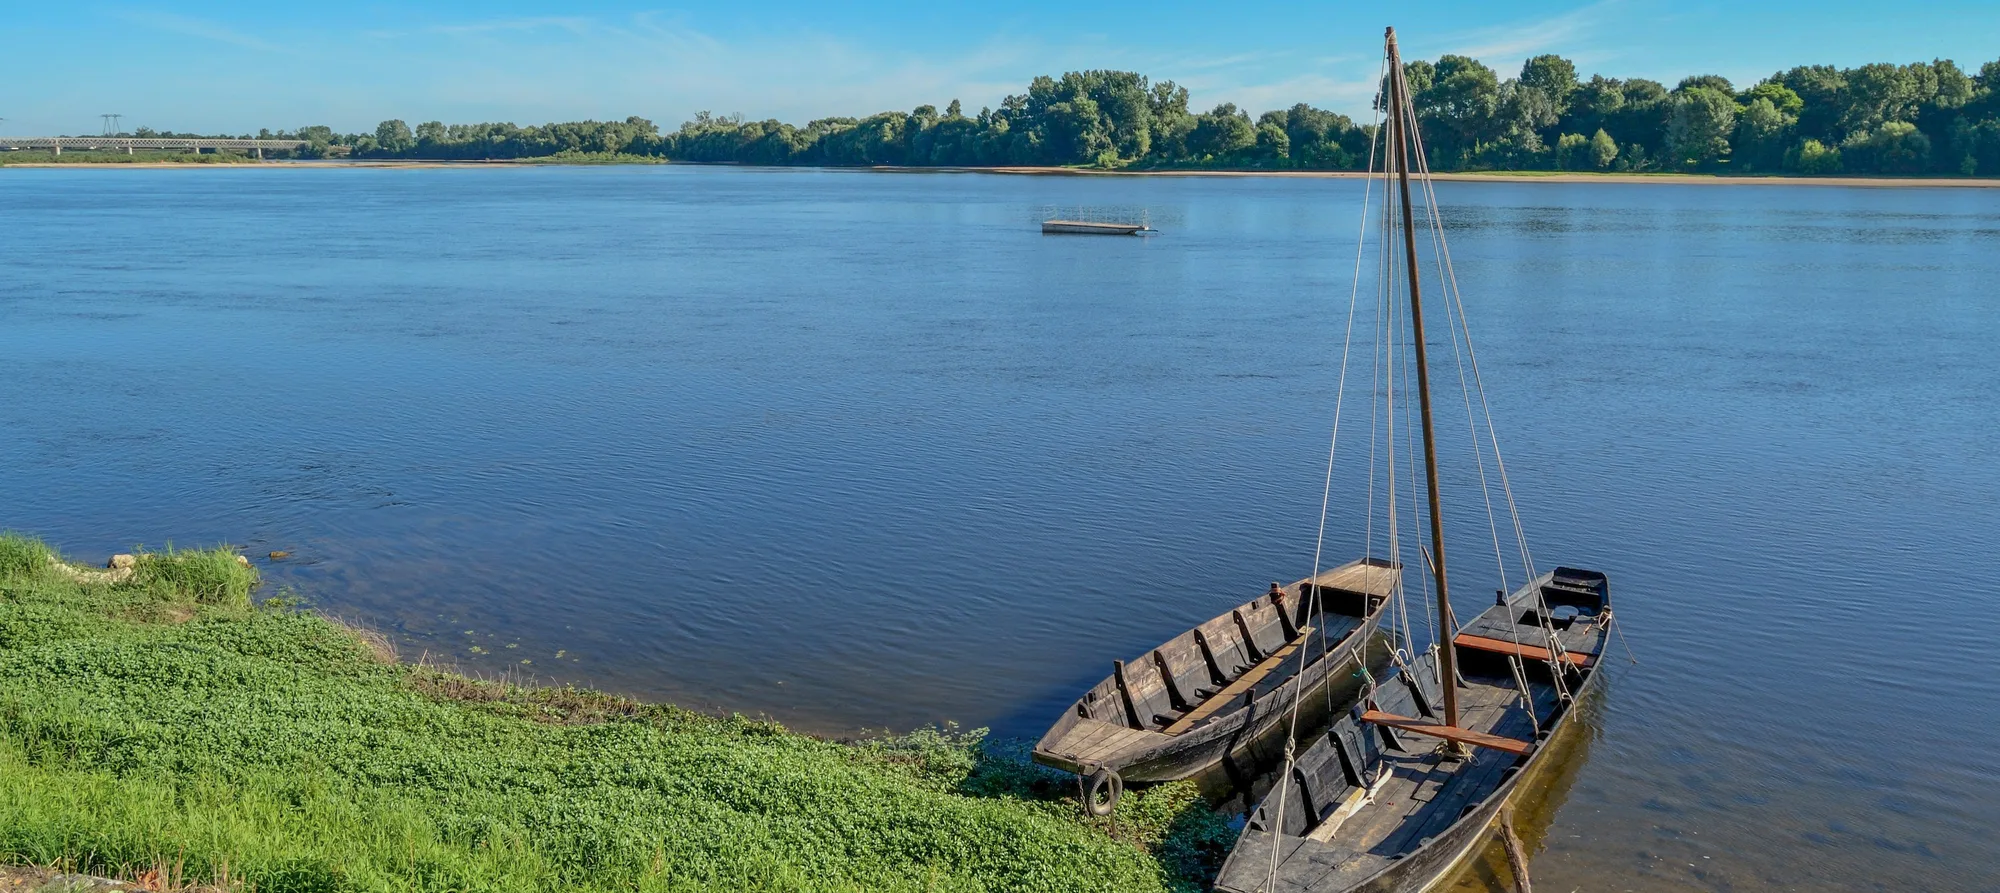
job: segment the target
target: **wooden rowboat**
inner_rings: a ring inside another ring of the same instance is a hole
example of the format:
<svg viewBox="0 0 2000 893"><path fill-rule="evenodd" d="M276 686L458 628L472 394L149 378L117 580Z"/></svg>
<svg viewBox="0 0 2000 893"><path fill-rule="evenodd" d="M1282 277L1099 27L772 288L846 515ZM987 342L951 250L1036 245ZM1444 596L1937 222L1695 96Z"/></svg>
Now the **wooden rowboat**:
<svg viewBox="0 0 2000 893"><path fill-rule="evenodd" d="M1560 567L1496 603L1460 630L1451 647L1464 680L1455 690L1459 713L1456 726L1446 723L1436 666L1422 656L1378 685L1376 691L1304 751L1249 818L1213 889L1228 893L1416 893L1447 877L1462 860L1480 847L1504 805L1520 791L1533 786L1555 761L1544 755L1595 689L1611 621L1607 580L1601 573ZM1439 740L1472 745L1471 755L1460 758L1437 746ZM1561 654L1552 656L1546 634L1552 625Z"/></svg>
<svg viewBox="0 0 2000 893"><path fill-rule="evenodd" d="M1287 719L1293 705L1327 681L1373 633L1400 571L1392 562L1356 560L1242 604L1183 633L1131 661L1113 661L1113 672L1071 705L1034 747L1036 762L1093 778L1093 788L1109 784L1108 799L1114 802L1123 782L1159 782L1189 777L1250 746ZM1093 811L1109 812L1111 804L1092 797Z"/></svg>

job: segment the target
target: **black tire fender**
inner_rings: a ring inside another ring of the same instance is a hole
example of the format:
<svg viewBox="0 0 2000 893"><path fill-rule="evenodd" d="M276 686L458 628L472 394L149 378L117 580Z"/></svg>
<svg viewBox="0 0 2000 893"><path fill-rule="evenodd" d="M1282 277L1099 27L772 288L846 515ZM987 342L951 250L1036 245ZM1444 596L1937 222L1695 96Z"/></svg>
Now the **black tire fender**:
<svg viewBox="0 0 2000 893"><path fill-rule="evenodd" d="M1084 807L1089 814L1099 817L1105 817L1112 814L1124 791L1124 784L1121 776L1116 772L1107 768L1099 768L1088 777L1085 784Z"/></svg>

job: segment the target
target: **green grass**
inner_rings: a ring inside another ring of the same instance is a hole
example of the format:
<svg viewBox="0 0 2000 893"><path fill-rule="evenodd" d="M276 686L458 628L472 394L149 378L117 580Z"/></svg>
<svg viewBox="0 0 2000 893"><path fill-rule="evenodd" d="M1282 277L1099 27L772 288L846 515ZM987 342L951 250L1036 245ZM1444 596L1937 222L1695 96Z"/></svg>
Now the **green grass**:
<svg viewBox="0 0 2000 893"><path fill-rule="evenodd" d="M224 549L144 554L127 582L79 582L57 568L39 541L0 534L0 860L131 877L146 872L257 891L465 890L1134 891L1195 889L1213 869L1232 835L1185 783L1129 793L1115 826L1082 816L1069 783L972 734L938 730L855 744L817 740L766 722L704 715L571 688L521 687L391 662L344 626L278 603L252 604L255 573Z"/></svg>

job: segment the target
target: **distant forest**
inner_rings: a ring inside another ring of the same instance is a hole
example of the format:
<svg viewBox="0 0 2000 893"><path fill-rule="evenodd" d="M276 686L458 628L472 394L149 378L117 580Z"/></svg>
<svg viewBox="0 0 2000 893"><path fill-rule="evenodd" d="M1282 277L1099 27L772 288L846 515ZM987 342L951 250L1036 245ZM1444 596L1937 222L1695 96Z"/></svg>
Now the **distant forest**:
<svg viewBox="0 0 2000 893"><path fill-rule="evenodd" d="M1533 57L1510 79L1472 58L1450 55L1405 66L1431 166L1440 171L1511 170L2000 176L2000 60L1968 74L1951 61L1792 68L1743 89L1716 75L1692 75L1671 88L1649 79L1579 78L1574 63L1553 54ZM779 165L1092 166L1101 168L1355 170L1366 166L1372 126L1304 103L1254 116L1228 102L1203 113L1190 110L1186 88L1131 72L1087 71L1034 79L1027 91L968 116L956 99L944 107L815 120L803 125L701 114L669 134L643 118L534 125L382 122L373 133L339 134L320 126L280 135L311 140L307 155L389 159L511 159L568 155L656 157L679 161Z"/></svg>

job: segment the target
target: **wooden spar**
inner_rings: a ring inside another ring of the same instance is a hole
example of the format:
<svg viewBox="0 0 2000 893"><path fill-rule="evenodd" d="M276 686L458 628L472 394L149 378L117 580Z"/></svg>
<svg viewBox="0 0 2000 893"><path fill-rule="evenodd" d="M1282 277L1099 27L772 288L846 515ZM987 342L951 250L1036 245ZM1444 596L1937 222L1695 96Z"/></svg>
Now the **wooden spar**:
<svg viewBox="0 0 2000 893"><path fill-rule="evenodd" d="M1445 726L1459 726L1456 681L1458 677L1452 641L1455 628L1448 592L1433 417L1427 369L1426 349L1409 175L1410 165L1405 115L1408 105L1395 31L1392 27L1386 31L1391 99L1390 112L1401 201L1408 281L1428 492L1432 554L1443 645L1441 651Z"/></svg>
<svg viewBox="0 0 2000 893"><path fill-rule="evenodd" d="M1535 748L1534 742L1485 733L1369 709L1358 718L1363 722L1380 725L1459 743L1471 744L1520 756L1529 755Z"/></svg>
<svg viewBox="0 0 2000 893"><path fill-rule="evenodd" d="M1552 663L1558 659L1548 648L1522 643L1463 633L1453 639L1454 645L1471 649L1521 657ZM1590 667L1597 656L1587 652L1565 651L1562 656L1563 660L1577 667Z"/></svg>

